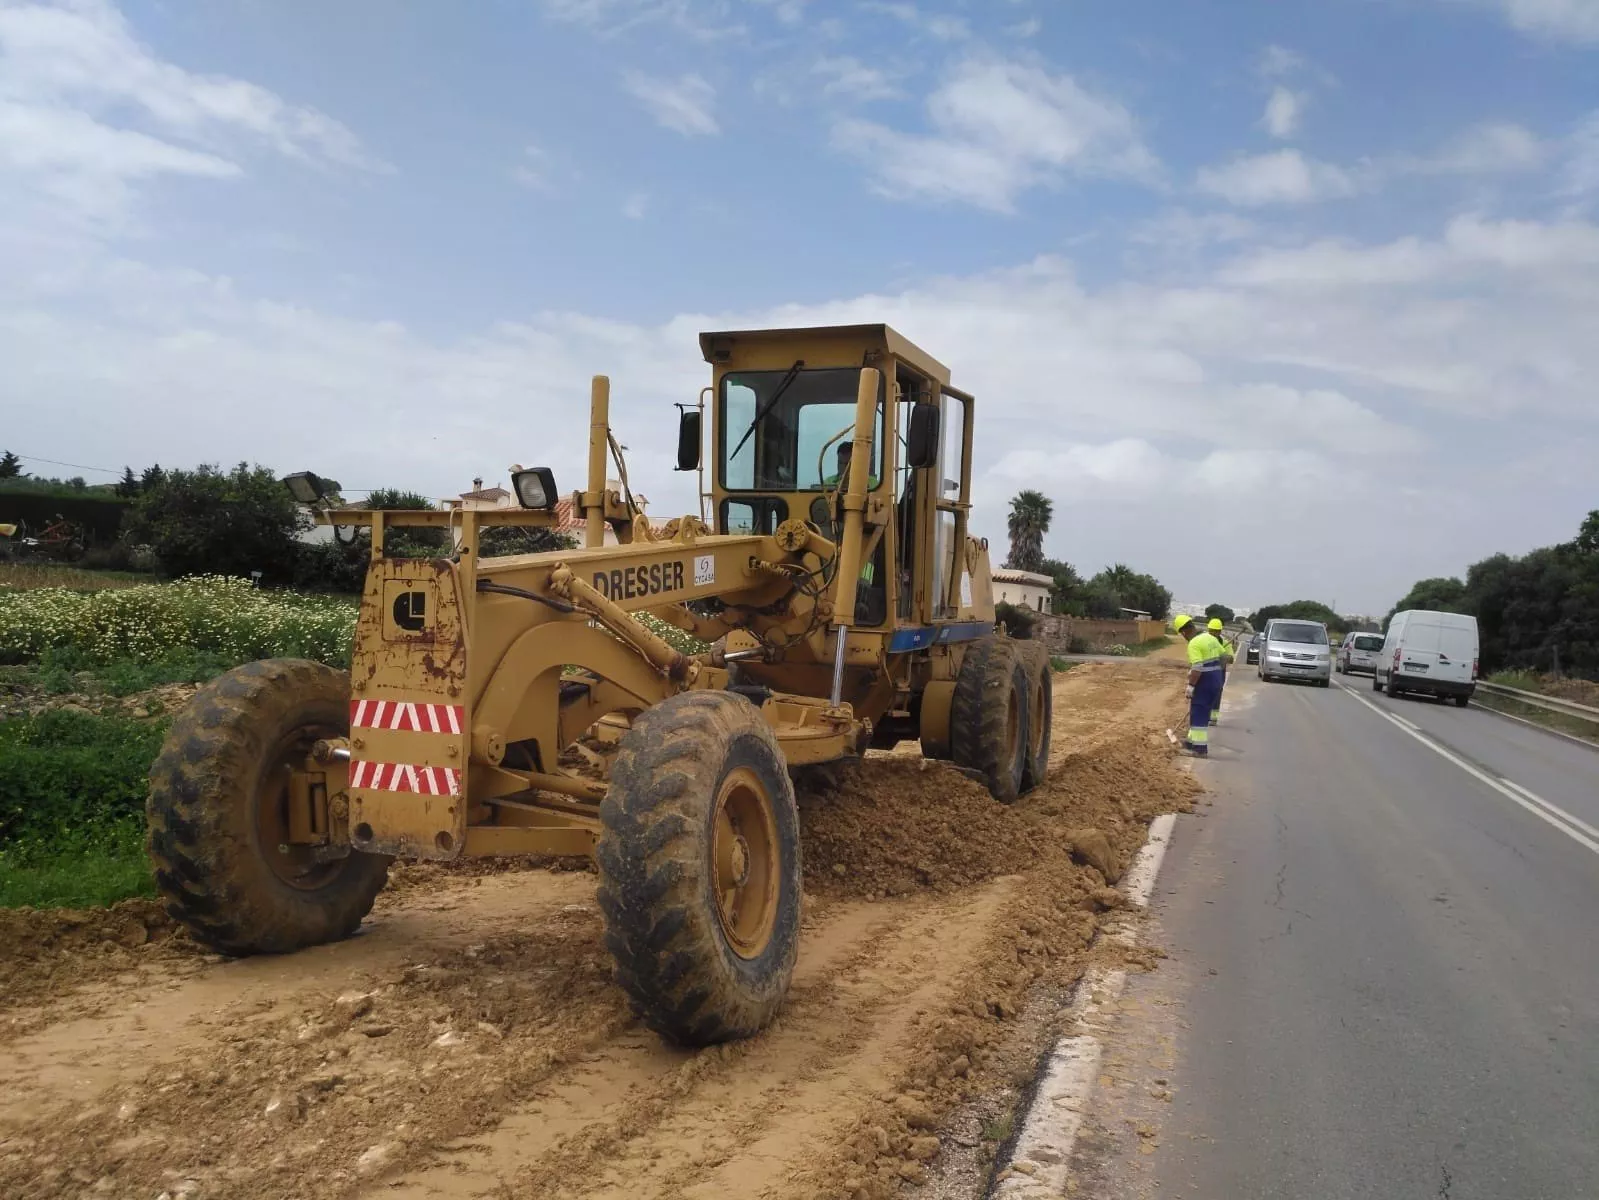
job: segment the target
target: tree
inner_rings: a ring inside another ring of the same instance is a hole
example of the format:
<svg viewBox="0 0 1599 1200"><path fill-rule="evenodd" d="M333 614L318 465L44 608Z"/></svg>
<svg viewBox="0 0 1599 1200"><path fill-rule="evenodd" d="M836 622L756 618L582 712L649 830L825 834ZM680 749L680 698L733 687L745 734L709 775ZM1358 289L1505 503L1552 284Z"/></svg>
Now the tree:
<svg viewBox="0 0 1599 1200"><path fill-rule="evenodd" d="M1460 579L1452 577L1436 577L1418 581L1390 612L1384 622L1384 629L1395 612L1417 609L1436 611L1463 611L1461 607L1465 601L1466 586Z"/></svg>
<svg viewBox="0 0 1599 1200"><path fill-rule="evenodd" d="M5 451L0 457L0 479L18 478L24 474L21 468L21 458L13 452Z"/></svg>
<svg viewBox="0 0 1599 1200"><path fill-rule="evenodd" d="M448 544L448 531L443 529L397 526L385 531L384 552L387 556L430 558L440 556ZM432 499L417 493L393 488L380 488L368 493L365 507L372 509L393 510L435 510L437 506Z"/></svg>
<svg viewBox="0 0 1599 1200"><path fill-rule="evenodd" d="M141 493L142 488L139 480L132 471L131 466L127 466L124 471L122 478L115 486L116 495L129 499L137 497Z"/></svg>
<svg viewBox="0 0 1599 1200"><path fill-rule="evenodd" d="M165 473L158 463L142 471L141 476L141 492L147 492L153 488L161 485L165 479Z"/></svg>
<svg viewBox="0 0 1599 1200"><path fill-rule="evenodd" d="M1105 609L1107 597L1113 596L1118 599L1115 612L1107 615L1118 617L1124 616L1120 609L1125 608L1148 613L1152 619L1163 620L1170 611L1171 593L1151 576L1134 570L1125 564L1117 563L1104 569L1091 580L1089 586L1096 596L1096 602L1090 609L1090 615L1095 615L1094 608Z"/></svg>
<svg viewBox="0 0 1599 1200"><path fill-rule="evenodd" d="M1346 632L1344 619L1324 603L1316 601L1297 600L1286 604L1263 606L1251 614L1250 621L1254 628L1263 630L1267 621L1274 619L1304 620L1323 623L1331 630Z"/></svg>
<svg viewBox="0 0 1599 1200"><path fill-rule="evenodd" d="M1041 573L1052 577L1051 608L1053 613L1082 616L1086 615L1084 604L1084 582L1075 568L1066 561L1045 558L1041 566Z"/></svg>
<svg viewBox="0 0 1599 1200"><path fill-rule="evenodd" d="M1049 528L1052 517L1052 502L1040 492L1031 489L1021 491L1013 498L1008 519L1010 550L1004 566L1011 569L1042 573L1044 561L1043 539Z"/></svg>
<svg viewBox="0 0 1599 1200"><path fill-rule="evenodd" d="M1221 604L1210 604L1205 610L1205 615L1207 619L1219 618L1225 624L1234 622L1236 615L1233 609Z"/></svg>
<svg viewBox="0 0 1599 1200"><path fill-rule="evenodd" d="M1599 555L1599 508L1589 512L1582 524L1574 544L1578 552L1585 555ZM5 473L0 469L0 474Z"/></svg>
<svg viewBox="0 0 1599 1200"><path fill-rule="evenodd" d="M165 573L172 576L206 573L245 576L259 570L268 581L287 582L295 578L300 549L298 535L309 526L272 469L241 463L227 472L208 464L191 471L177 470L162 474L159 483L143 493L133 505L127 524L133 540L151 545Z"/></svg>

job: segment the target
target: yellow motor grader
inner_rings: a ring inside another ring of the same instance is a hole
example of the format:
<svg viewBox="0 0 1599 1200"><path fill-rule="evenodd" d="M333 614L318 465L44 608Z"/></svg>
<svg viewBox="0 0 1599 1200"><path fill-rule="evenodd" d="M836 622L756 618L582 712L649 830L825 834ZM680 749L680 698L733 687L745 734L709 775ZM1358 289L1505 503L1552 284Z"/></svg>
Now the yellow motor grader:
<svg viewBox="0 0 1599 1200"><path fill-rule="evenodd" d="M749 1036L781 1006L798 952L802 855L791 770L851 759L907 739L983 780L996 800L1010 802L1043 778L1049 750L1050 682L1043 648L996 633L986 542L968 535L974 398L950 386L948 369L884 325L702 334L713 384L680 411L676 468L699 472L702 513L654 525L635 504L609 420L609 382L593 380L586 488L571 498L585 525L582 548L484 557L484 535L501 526L552 527L559 497L549 468L514 471L515 508L443 511L318 509L319 523L367 532L370 556L348 673L308 661L272 659L235 668L202 690L178 717L151 774L148 845L168 910L202 941L227 954L282 952L351 935L371 908L393 857L439 861L486 855L589 855L597 861L599 903L618 981L649 1026L685 1045ZM416 525L446 531L440 558L389 557L384 542L392 530ZM309 472L285 480L300 499L315 502L330 489ZM712 648L691 656L660 635L674 627ZM621 486L607 486L608 450L621 470Z"/></svg>

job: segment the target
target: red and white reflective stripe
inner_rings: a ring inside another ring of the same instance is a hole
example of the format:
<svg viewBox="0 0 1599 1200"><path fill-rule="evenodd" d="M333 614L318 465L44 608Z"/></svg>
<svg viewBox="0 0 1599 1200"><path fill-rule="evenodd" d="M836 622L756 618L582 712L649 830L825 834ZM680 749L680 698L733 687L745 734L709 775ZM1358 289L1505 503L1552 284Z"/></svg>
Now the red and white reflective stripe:
<svg viewBox="0 0 1599 1200"><path fill-rule="evenodd" d="M350 783L351 787L428 795L459 795L460 773L456 768L377 762L365 760L352 760L350 764Z"/></svg>
<svg viewBox="0 0 1599 1200"><path fill-rule="evenodd" d="M375 700L353 700L351 704L351 723L353 727L404 731L461 734L464 711L461 706L427 703Z"/></svg>

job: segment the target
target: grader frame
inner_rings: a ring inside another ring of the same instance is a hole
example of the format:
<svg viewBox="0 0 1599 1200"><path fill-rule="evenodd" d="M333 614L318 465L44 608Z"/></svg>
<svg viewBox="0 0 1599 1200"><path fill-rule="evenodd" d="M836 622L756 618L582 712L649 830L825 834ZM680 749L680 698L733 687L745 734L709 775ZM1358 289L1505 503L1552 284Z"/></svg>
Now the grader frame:
<svg viewBox="0 0 1599 1200"><path fill-rule="evenodd" d="M689 515L656 527L606 481L607 449L620 456L609 426L609 381L592 381L587 486L572 499L586 520L583 547L504 557L482 556L483 532L497 526L550 527L557 495L548 469L518 473L519 509L435 511L322 509L319 523L369 530L370 553L348 681L312 664L255 663L217 681L180 718L152 774L150 846L171 911L205 940L233 953L284 949L348 934L366 913L390 857L445 861L477 855L595 855L617 976L649 1024L692 1044L752 1033L780 1004L797 945L800 847L788 770L850 758L909 736L980 777L1004 801L1041 779L1048 750L1048 669L1037 652L996 635L986 543L968 536L973 398L950 387L947 370L884 325L703 334L714 383L681 418L678 468L703 470L700 432L708 394L713 408L711 522ZM384 535L397 525L448 529L451 551L435 559L387 557ZM645 612L715 646L689 657L634 617ZM823 458L848 444L831 478Z"/></svg>

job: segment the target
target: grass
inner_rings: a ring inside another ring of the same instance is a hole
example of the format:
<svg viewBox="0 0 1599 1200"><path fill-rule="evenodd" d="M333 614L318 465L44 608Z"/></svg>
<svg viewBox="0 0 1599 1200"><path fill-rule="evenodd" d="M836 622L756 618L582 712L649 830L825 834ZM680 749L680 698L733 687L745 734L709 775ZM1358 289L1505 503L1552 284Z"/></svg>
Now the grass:
<svg viewBox="0 0 1599 1200"><path fill-rule="evenodd" d="M103 570L88 570L64 565L4 562L0 562L0 590L30 590L48 588L59 588L80 591L92 591L131 587L152 582L148 574Z"/></svg>
<svg viewBox="0 0 1599 1200"><path fill-rule="evenodd" d="M164 737L166 723L59 710L0 722L0 904L46 907L109 903L128 896L152 893L150 872L141 847L147 773Z"/></svg>
<svg viewBox="0 0 1599 1200"><path fill-rule="evenodd" d="M154 881L143 846L143 825L127 822L118 825L94 843L77 846L62 846L20 858L0 849L0 907L75 908L107 906L128 897L155 895Z"/></svg>
<svg viewBox="0 0 1599 1200"><path fill-rule="evenodd" d="M1599 742L1599 722L1545 710L1509 697L1502 697L1478 688L1473 703L1536 723L1550 729L1589 741ZM1558 679L1528 671L1505 671L1488 676L1488 682L1525 691L1557 697L1599 708L1599 684L1584 680Z"/></svg>
<svg viewBox="0 0 1599 1200"><path fill-rule="evenodd" d="M1050 666L1053 672L1058 673L1063 673L1074 668L1077 664L1059 656L1052 656L1050 659Z"/></svg>

